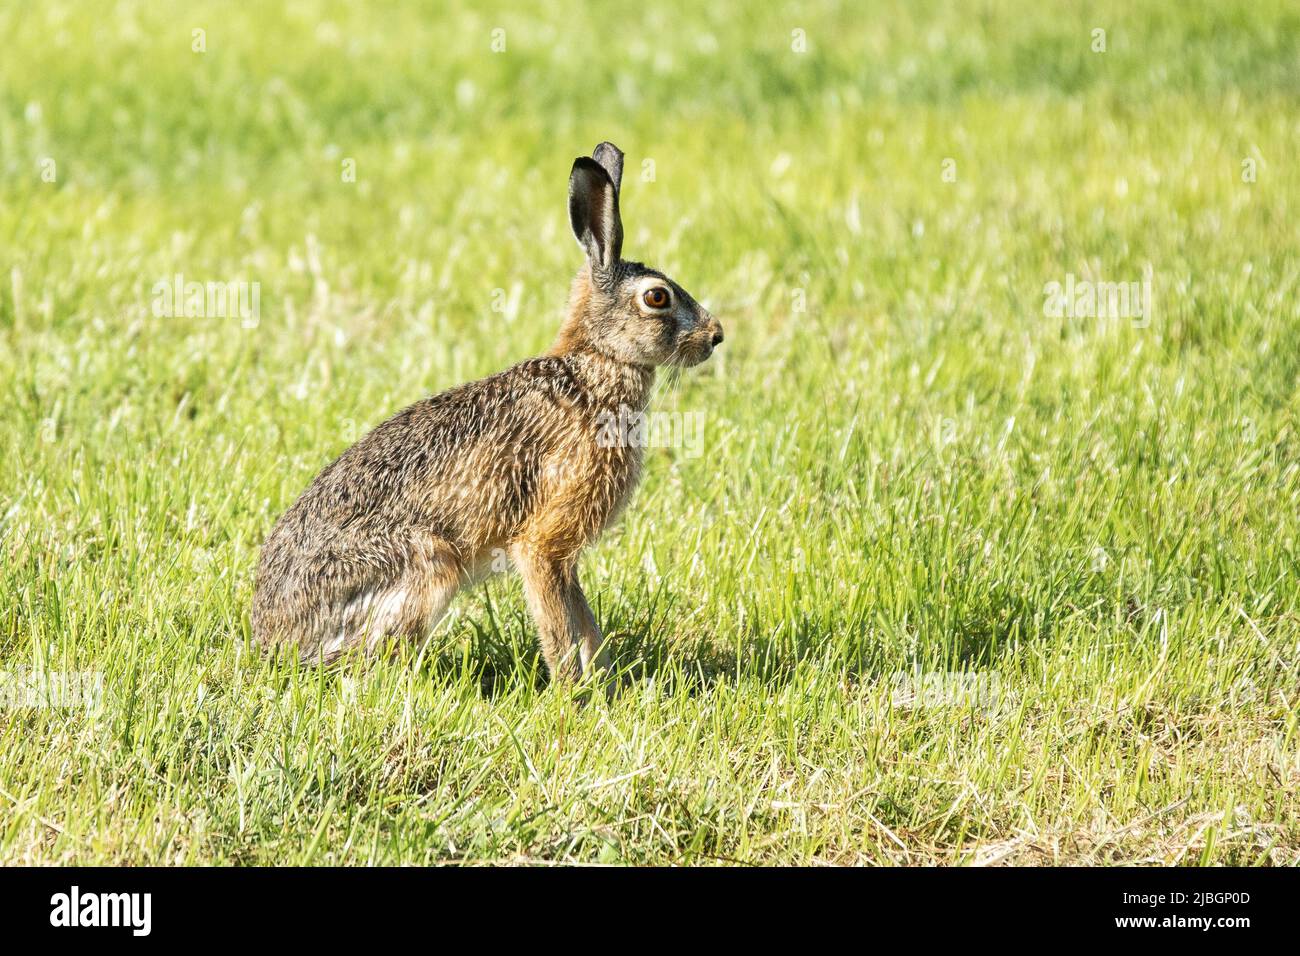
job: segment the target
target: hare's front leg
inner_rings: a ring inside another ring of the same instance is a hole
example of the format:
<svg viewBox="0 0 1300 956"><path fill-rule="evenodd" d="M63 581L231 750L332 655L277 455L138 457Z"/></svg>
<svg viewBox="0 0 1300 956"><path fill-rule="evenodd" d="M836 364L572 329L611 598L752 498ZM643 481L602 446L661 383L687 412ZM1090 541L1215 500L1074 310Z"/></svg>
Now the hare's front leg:
<svg viewBox="0 0 1300 956"><path fill-rule="evenodd" d="M580 634L579 648L581 664L584 674L595 671L597 677L606 673L610 670L610 655L603 636L575 574L569 593L570 613L577 620Z"/></svg>
<svg viewBox="0 0 1300 956"><path fill-rule="evenodd" d="M586 622L572 596L577 586L572 558L554 555L535 545L519 543L512 548L512 556L522 578L527 604L538 630L542 652L553 681L572 682L580 678L583 659L580 646Z"/></svg>

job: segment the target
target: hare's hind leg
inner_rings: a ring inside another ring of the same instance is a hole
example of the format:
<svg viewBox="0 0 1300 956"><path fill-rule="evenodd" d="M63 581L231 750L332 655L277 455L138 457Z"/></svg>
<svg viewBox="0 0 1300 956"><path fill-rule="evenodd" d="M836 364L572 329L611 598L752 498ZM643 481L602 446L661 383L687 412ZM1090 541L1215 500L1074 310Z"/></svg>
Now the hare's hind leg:
<svg viewBox="0 0 1300 956"><path fill-rule="evenodd" d="M327 661L351 647L363 646L368 653L373 652L391 637L425 638L443 616L462 583L462 574L449 546L413 549L406 569L391 580L367 584L358 589L339 612L336 629L321 645L319 652Z"/></svg>
<svg viewBox="0 0 1300 956"><path fill-rule="evenodd" d="M445 614L461 585L461 578L457 567L452 564L438 567L413 569L397 587L378 597L375 603L376 612L371 620L367 621L364 631L367 652L374 652L388 637L405 637L420 640L427 638Z"/></svg>

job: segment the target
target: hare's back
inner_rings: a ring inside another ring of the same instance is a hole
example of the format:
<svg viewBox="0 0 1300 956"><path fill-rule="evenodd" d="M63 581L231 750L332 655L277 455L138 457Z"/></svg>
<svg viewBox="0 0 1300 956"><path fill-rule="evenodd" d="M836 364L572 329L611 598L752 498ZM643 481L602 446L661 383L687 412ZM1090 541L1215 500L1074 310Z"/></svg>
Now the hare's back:
<svg viewBox="0 0 1300 956"><path fill-rule="evenodd" d="M555 360L541 359L519 364L496 375L418 401L377 426L321 472L292 510L309 511L311 524L341 532L361 532L368 536L411 525L470 549L489 538L506 535L528 510L541 463L557 438L556 413L581 399Z"/></svg>

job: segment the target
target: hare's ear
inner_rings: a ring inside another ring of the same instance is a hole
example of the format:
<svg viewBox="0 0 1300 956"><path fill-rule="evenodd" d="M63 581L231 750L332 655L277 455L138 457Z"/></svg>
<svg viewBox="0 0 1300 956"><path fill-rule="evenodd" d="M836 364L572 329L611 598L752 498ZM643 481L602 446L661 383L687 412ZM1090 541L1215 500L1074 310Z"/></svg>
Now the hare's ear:
<svg viewBox="0 0 1300 956"><path fill-rule="evenodd" d="M593 269L604 271L612 267L620 258L623 233L619 210L617 185L605 166L591 158L580 157L574 161L569 182L569 217L575 237L586 252ZM621 177L621 153L618 166Z"/></svg>

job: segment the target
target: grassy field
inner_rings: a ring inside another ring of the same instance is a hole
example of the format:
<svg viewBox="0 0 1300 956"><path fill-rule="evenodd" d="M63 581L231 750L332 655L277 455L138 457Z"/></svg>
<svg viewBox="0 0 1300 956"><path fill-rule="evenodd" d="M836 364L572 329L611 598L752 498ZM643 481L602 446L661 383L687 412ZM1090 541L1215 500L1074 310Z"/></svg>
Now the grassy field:
<svg viewBox="0 0 1300 956"><path fill-rule="evenodd" d="M978 3L615 3L575 16L568 3L289 4L7 3L0 6L0 508L0 863L1023 863L1296 864L1300 859L1300 600L1296 580L1300 526L1300 12L1292 2ZM567 228L564 190L571 160L605 138L627 149L625 253L666 269L719 315L728 337L716 358L661 389L653 409L703 421L700 445L654 448L630 512L584 560L583 579L623 674L616 699L585 704L548 686L517 581L504 575L463 596L422 653L322 672L263 657L248 639L252 568L269 527L320 468L370 427L419 397L496 370L548 346L581 255ZM158 314L155 284L256 282L259 315ZM1046 285L1148 281L1143 315L1063 314L1047 302ZM103 682L100 706L35 706L18 691L55 675Z"/></svg>

